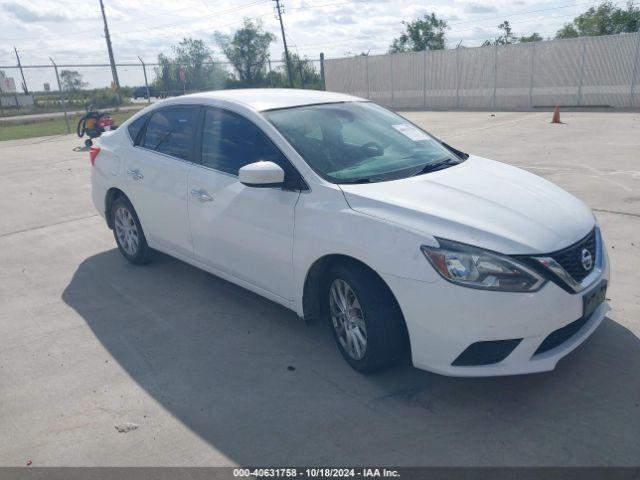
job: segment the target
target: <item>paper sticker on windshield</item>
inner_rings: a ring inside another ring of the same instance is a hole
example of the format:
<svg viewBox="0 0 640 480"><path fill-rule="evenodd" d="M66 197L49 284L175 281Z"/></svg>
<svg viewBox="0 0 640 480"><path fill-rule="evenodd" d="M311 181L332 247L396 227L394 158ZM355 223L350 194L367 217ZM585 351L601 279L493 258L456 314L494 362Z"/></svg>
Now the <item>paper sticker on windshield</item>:
<svg viewBox="0 0 640 480"><path fill-rule="evenodd" d="M418 141L431 140L431 137L412 125L408 124L399 124L395 125L392 125L392 127L410 139L414 141Z"/></svg>

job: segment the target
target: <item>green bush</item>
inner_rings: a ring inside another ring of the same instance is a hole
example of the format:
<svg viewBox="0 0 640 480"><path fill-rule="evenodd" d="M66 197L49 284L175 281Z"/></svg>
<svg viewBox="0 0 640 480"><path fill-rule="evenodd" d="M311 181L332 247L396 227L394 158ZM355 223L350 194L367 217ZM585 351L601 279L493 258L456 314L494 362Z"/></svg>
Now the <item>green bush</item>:
<svg viewBox="0 0 640 480"><path fill-rule="evenodd" d="M96 108L115 107L119 105L118 96L115 91L109 88L104 88L102 89L97 89L90 91L86 92L84 100L85 105L91 104Z"/></svg>

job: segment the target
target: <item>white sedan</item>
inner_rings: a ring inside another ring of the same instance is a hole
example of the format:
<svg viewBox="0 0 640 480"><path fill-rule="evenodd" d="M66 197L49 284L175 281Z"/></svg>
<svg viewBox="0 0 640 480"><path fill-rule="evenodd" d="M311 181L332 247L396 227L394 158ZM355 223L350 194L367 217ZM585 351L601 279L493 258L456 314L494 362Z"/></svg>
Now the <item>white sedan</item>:
<svg viewBox="0 0 640 480"><path fill-rule="evenodd" d="M115 131L106 133L91 150L93 201L113 232L120 252L130 263L147 263L152 250L162 251L288 307L307 320L330 320L338 349L352 367L364 373L384 369L409 354L415 367L453 376L508 375L552 370L559 360L586 339L603 320L607 307L605 296L610 269L598 224L589 208L562 189L526 171L457 150L394 113L363 99L341 94L302 90L271 89L218 91L167 99L143 109Z"/></svg>

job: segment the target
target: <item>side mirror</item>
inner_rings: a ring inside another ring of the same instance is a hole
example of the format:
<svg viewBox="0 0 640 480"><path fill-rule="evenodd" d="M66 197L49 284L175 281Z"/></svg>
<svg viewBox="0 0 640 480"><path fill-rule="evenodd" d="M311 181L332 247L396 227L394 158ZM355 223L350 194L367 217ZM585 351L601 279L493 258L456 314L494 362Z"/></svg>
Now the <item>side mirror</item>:
<svg viewBox="0 0 640 480"><path fill-rule="evenodd" d="M272 161L260 161L246 165L239 170L239 181L243 184L250 187L264 188L277 187L281 187L284 182L285 173L283 169Z"/></svg>

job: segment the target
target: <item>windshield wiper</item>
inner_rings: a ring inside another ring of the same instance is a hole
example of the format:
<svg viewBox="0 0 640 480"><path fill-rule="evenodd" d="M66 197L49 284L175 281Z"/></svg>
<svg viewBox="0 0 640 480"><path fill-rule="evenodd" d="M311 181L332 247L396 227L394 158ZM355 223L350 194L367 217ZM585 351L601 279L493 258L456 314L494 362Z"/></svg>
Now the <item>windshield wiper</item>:
<svg viewBox="0 0 640 480"><path fill-rule="evenodd" d="M448 157L444 159L437 162L427 164L422 167L416 172L409 176L416 176L420 175L441 169L446 166L455 165L460 163L452 158Z"/></svg>
<svg viewBox="0 0 640 480"><path fill-rule="evenodd" d="M362 177L362 178L351 179L351 180L338 181L338 184L357 184L372 183L371 179L366 177Z"/></svg>

